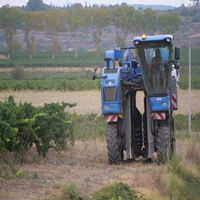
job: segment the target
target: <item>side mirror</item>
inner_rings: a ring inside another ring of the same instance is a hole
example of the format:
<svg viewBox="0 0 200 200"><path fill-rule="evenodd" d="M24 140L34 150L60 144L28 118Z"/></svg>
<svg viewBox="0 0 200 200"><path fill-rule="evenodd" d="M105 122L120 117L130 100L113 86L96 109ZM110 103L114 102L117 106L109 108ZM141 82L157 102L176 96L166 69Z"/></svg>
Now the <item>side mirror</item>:
<svg viewBox="0 0 200 200"><path fill-rule="evenodd" d="M175 60L180 60L180 48L179 47L175 47Z"/></svg>
<svg viewBox="0 0 200 200"><path fill-rule="evenodd" d="M92 80L93 80L97 79L97 75L96 75L98 68L95 68L93 73Z"/></svg>

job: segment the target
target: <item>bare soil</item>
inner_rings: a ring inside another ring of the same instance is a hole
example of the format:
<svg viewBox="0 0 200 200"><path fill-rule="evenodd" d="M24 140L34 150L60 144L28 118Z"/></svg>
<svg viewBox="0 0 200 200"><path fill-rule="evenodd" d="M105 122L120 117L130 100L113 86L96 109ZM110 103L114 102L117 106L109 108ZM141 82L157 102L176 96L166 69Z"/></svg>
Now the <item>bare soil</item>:
<svg viewBox="0 0 200 200"><path fill-rule="evenodd" d="M8 180L0 179L0 200L30 200L43 199L50 196L59 194L64 186L71 184L75 184L79 188L82 193L90 195L104 186L116 182L120 181L128 185L135 190L145 195L152 193L156 196L161 189L159 183L161 179L167 172L167 165L160 165L145 163L142 161L129 162L125 161L119 165L109 165L107 161L106 145L104 140L102 138L97 140L81 141L77 141L74 147L70 148L70 150L61 152L61 156L53 150L50 151L47 159L42 159L35 161L37 157L35 153L29 153L29 157L30 163L20 165L20 170L26 173L24 177ZM188 142L184 141L178 141L177 150L178 156L185 154L185 148L187 148ZM155 199L163 199L160 197L155 197Z"/></svg>
<svg viewBox="0 0 200 200"><path fill-rule="evenodd" d="M101 139L93 141L80 141L76 142L75 146L68 151L61 152L61 156L54 151L50 151L46 160L42 159L37 162L21 165L19 169L27 173L25 176L20 178L9 180L0 180L0 200L33 200L43 198L60 192L63 186L73 183L77 185L77 186L83 193L90 194L100 189L105 185L118 181L122 181L135 189L146 188L150 190L155 190L155 180L153 177L160 173L164 170L165 166L157 166L154 164L145 164L140 162L130 163L125 162L119 165L114 166L107 163L106 147L105 142ZM35 155L30 153L30 158L34 159Z"/></svg>
<svg viewBox="0 0 200 200"><path fill-rule="evenodd" d="M75 111L75 112L83 114L88 113L95 113L100 114L101 112L101 95L100 91L78 91L73 92L69 91L64 92L60 91L38 91L26 90L24 91L4 91L0 92L0 101L6 100L5 99L10 95L14 96L14 97L17 102L32 102L32 104L36 106L40 106L44 104L45 103L58 102L62 102L77 103L77 106L73 109L69 110L71 111ZM184 114L188 113L188 107L189 103L188 98L188 91L186 90L180 90L179 93L179 110L174 112L176 113L180 113ZM200 112L200 90L193 90L192 93L192 103L191 107L193 113ZM137 98L137 105L142 112L143 109L143 100L144 96L142 92L139 92Z"/></svg>

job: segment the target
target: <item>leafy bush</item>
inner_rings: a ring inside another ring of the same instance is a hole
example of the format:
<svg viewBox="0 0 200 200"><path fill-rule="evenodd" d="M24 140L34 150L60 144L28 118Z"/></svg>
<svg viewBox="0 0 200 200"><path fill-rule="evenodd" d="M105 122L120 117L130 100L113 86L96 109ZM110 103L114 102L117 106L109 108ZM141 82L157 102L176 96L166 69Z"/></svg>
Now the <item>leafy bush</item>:
<svg viewBox="0 0 200 200"><path fill-rule="evenodd" d="M0 152L6 150L16 153L20 157L20 161L22 161L26 153L31 147L34 143L36 145L37 151L39 155L43 155L44 158L49 149L50 148L63 149L68 143L73 144L74 139L73 136L73 125L69 114L64 111L67 106L73 107L75 105L66 103L58 104L45 104L44 107L33 107L30 103L26 103L17 105L14 100L13 97L9 97L5 102L0 102Z"/></svg>
<svg viewBox="0 0 200 200"><path fill-rule="evenodd" d="M126 185L122 183L115 183L115 184L105 187L99 191L95 193L92 199L95 200L112 200L138 200L140 199L133 190L132 190Z"/></svg>
<svg viewBox="0 0 200 200"><path fill-rule="evenodd" d="M72 184L68 186L63 189L61 197L60 196L59 200L89 200L89 198L85 197L84 196L84 195L79 192L75 186L75 185Z"/></svg>

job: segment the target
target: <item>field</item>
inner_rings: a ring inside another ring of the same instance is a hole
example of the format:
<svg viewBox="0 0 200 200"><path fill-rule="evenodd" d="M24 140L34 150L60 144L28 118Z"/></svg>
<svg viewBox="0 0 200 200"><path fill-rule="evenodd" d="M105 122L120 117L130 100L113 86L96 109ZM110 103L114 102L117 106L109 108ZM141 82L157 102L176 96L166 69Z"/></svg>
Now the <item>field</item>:
<svg viewBox="0 0 200 200"><path fill-rule="evenodd" d="M91 197L104 186L119 182L126 184L140 196L143 198L152 199L166 200L172 197L172 199L181 199L186 200L199 195L200 180L197 178L200 174L198 165L200 164L199 140L199 136L185 136L186 130L182 129L178 131L177 148L177 159L166 165L149 164L139 160L135 162L123 162L122 164L115 166L108 165L107 160L106 145L104 136L105 132L105 125L95 120L103 120L95 117L100 114L100 90L90 91L68 91L64 92L58 91L42 91L23 90L19 91L2 91L0 94L0 101L4 101L9 95L14 95L16 102L31 102L36 106L41 106L45 103L62 102L78 103L76 107L68 110L67 111L83 114L76 118L75 134L76 140L75 145L68 150L57 152L54 149L50 150L46 159L39 159L33 147L28 153L28 157L25 163L19 165L13 164L17 168L14 177L10 176L9 170L4 172L7 178L0 178L0 200L23 200L27 199L34 200L58 200L64 189L72 184L78 188L78 192ZM187 109L185 106L187 103L187 91L180 89L180 109L177 113L187 114ZM200 91L197 90L192 92L193 102L192 104L193 112L200 112ZM86 118L88 113L95 113L93 116ZM143 96L141 92L137 97L142 100ZM186 181L184 173L188 173L188 178ZM182 191L189 191L186 196ZM192 197L189 190L193 190ZM183 174L179 174L179 167L180 169ZM142 104L137 105L141 108Z"/></svg>
<svg viewBox="0 0 200 200"><path fill-rule="evenodd" d="M106 153L106 146L105 141L101 139L96 140L77 141L74 147L69 150L62 152L60 156L54 151L50 151L48 158L45 160L34 161L36 156L32 153L30 153L30 163L27 163L20 166L20 171L24 173L21 177L9 180L1 180L0 185L0 200L21 200L50 199L50 197L59 195L64 187L72 183L76 185L81 192L87 195L90 195L102 188L102 186L108 185L120 181L126 184L144 196L153 199L166 200L170 198L170 195L176 199L176 196L179 191L175 191L175 186L173 186L173 179L177 180L175 183L179 185L182 189L191 190L190 182L189 180L184 187L184 180L178 177L174 174L170 172L169 167L173 167L173 163L168 165L159 166L155 164L146 164L139 161L132 163L125 162L117 166L111 166L107 164ZM185 138L187 139L178 140L177 151L177 155L182 158L182 163L187 170L192 170L193 175L198 172L198 169L194 168L192 164L189 164L189 152L191 149L191 139ZM197 190L193 189L194 195L199 194L199 187ZM181 199L188 200L189 195L188 193L185 199L182 193ZM167 187L174 187L171 191L172 193L170 194L170 188ZM194 179L192 183L196 183Z"/></svg>
<svg viewBox="0 0 200 200"><path fill-rule="evenodd" d="M77 103L76 107L71 109L71 111L74 111L80 114L91 113L101 114L101 94L99 90L85 91L64 91L66 92L58 91L37 91L29 90L15 91L7 90L5 91L1 91L0 96L0 101L1 101L5 100L8 96L12 95L14 96L16 101L19 102L31 102L36 106L40 106L44 104L44 103L59 102L63 102ZM185 105L188 105L188 91L186 90L180 90L179 95L179 100L180 104L179 106L179 110L174 113L181 114L187 114L188 112L188 107ZM200 112L200 91L198 90L193 90L192 93L192 111L195 113ZM138 106L140 110L142 110L143 94L144 93L139 93L138 96Z"/></svg>
<svg viewBox="0 0 200 200"><path fill-rule="evenodd" d="M0 159L0 200L24 200L28 199L33 200L108 200L121 200L121 197L97 198L98 194L103 195L102 187L121 182L130 187L130 189L137 193L138 198L129 198L136 200L157 200L177 199L186 200L191 199L198 200L200 195L200 167L200 154L199 147L200 139L199 135L200 97L200 79L199 77L200 69L198 53L199 49L193 50L192 83L192 100L191 105L193 116L192 130L196 133L190 136L187 135L188 91L186 90L188 86L187 50L184 48L182 56L180 74L180 87L182 88L179 93L179 110L175 112L175 119L177 127L177 153L176 158L164 165L158 165L154 163L146 163L140 158L134 162L124 162L119 165L113 166L108 165L105 138L106 127L105 122L101 114L101 102L100 81L91 81L93 66L102 66L103 55L98 57L92 53L80 53L77 59L75 59L73 53L57 55L53 60L50 54L36 55L30 61L28 55L16 54L12 55L10 60L0 61L0 101L5 101L11 94L17 103L25 103L30 102L34 106L42 106L49 103L60 103L65 102L78 104L74 108L67 107L65 111L70 113L72 124L74 123L74 133L75 145L69 147L65 150L50 149L46 158L37 157L36 146L28 149L27 156L22 164L13 160L15 153L10 153L6 152ZM137 98L139 111L143 112L143 93L139 92ZM87 196L87 198L74 198L75 193ZM73 198L61 197L69 194L68 193L70 189L73 194ZM76 192L71 189L74 184L77 188ZM40 109L39 116L45 116ZM1 162L5 155L6 163Z"/></svg>

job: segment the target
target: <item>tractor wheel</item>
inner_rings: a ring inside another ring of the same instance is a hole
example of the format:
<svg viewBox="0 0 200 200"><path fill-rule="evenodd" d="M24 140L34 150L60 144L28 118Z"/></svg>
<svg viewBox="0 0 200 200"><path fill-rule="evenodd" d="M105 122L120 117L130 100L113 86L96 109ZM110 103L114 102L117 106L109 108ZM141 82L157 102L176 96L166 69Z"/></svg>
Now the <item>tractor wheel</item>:
<svg viewBox="0 0 200 200"><path fill-rule="evenodd" d="M171 146L170 133L170 129L169 125L168 120L164 120L166 121L159 121L158 126L159 124L157 132L155 136L156 145L157 153L157 159L158 163L164 163L170 159L171 155Z"/></svg>
<svg viewBox="0 0 200 200"><path fill-rule="evenodd" d="M107 137L106 135L107 146L108 160L109 164L117 164L123 160L123 149L122 140L119 133L118 123L108 123L107 126Z"/></svg>

